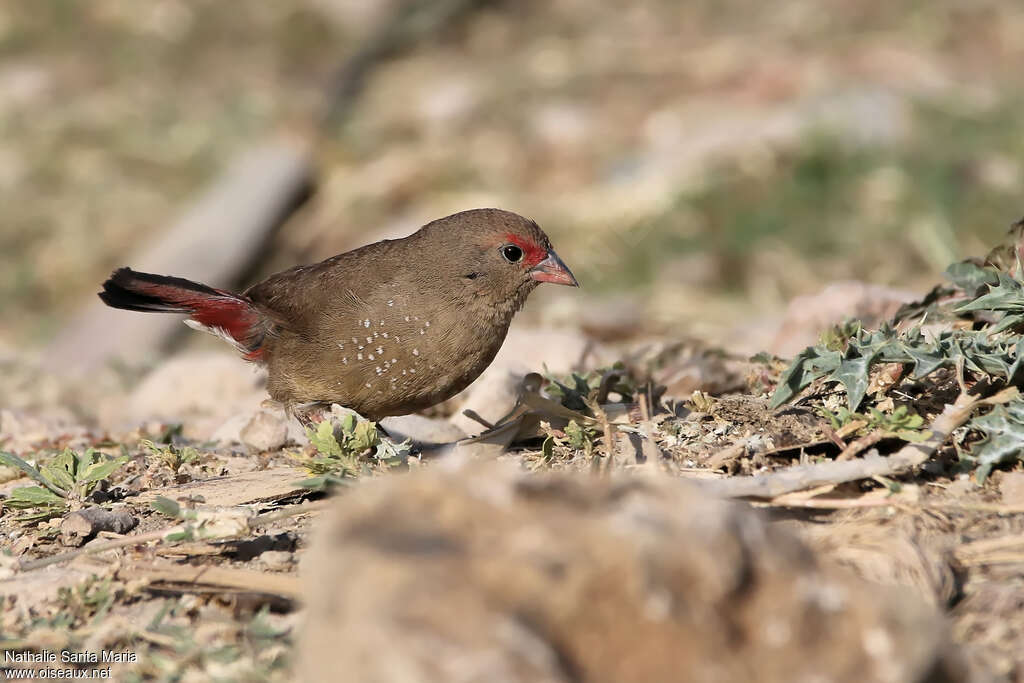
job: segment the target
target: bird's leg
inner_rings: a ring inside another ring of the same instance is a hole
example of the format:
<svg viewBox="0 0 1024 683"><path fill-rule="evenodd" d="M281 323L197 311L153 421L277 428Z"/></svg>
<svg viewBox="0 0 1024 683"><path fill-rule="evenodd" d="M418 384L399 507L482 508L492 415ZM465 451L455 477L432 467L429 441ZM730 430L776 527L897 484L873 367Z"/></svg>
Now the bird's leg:
<svg viewBox="0 0 1024 683"><path fill-rule="evenodd" d="M311 403L294 404L287 406L287 412L294 416L305 429L311 429L315 430L322 421L329 418L331 414L330 405L320 402L309 402Z"/></svg>
<svg viewBox="0 0 1024 683"><path fill-rule="evenodd" d="M300 404L293 404L289 406L289 410L305 429L316 429L321 422L331 419L336 411L332 409L332 405L325 402L311 402ZM373 422L350 408L339 406L341 414L348 413L353 415L357 421ZM392 438L386 429L379 423L374 423L378 432L384 437Z"/></svg>

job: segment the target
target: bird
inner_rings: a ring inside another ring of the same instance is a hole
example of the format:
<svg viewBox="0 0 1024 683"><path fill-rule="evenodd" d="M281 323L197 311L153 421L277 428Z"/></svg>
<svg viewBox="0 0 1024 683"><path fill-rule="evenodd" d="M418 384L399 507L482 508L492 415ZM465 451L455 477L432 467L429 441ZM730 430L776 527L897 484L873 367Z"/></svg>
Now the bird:
<svg viewBox="0 0 1024 683"><path fill-rule="evenodd" d="M272 275L237 294L182 278L117 268L97 295L110 307L134 311L186 314L188 326L216 335L231 344L245 360L266 367L269 398L308 425L321 419L337 403L371 420L412 413L439 404L465 389L491 364L504 341L512 320L536 286L545 283L579 287L578 281L552 248L549 238L536 222L504 209L484 208L464 211L432 221L405 238L375 242L310 265L299 265Z"/></svg>

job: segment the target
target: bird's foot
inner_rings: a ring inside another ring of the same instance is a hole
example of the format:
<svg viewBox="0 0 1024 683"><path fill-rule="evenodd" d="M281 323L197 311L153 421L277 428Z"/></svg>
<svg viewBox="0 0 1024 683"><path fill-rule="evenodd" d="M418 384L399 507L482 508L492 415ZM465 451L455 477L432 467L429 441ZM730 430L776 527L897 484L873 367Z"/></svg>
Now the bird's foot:
<svg viewBox="0 0 1024 683"><path fill-rule="evenodd" d="M330 404L323 402L311 402L302 404L294 404L289 407L289 411L300 423L306 429L316 430L321 422L328 420L334 420L336 424L340 424L343 419L349 415L353 416L357 422L370 422L375 425L378 432L384 437L390 438L390 435L383 426L363 416L354 410L337 404Z"/></svg>

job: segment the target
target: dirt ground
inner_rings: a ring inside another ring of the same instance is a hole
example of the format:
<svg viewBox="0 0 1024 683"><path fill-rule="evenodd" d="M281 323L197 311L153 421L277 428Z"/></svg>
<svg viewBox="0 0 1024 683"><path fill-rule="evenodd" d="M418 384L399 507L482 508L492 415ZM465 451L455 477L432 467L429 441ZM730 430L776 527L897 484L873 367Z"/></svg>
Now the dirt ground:
<svg viewBox="0 0 1024 683"><path fill-rule="evenodd" d="M514 345L515 373L545 373L545 393L518 416L511 432L466 445L471 457L504 459L532 472L571 471L618 478L654 469L746 502L777 525L793 530L823 558L869 580L903 589L942 612L971 662L998 680L1024 680L1024 470L1012 457L981 482L971 453L982 437L963 421L914 465L868 471L872 458L890 459L921 440L961 392L956 367L945 367L922 381L875 366L861 413L843 416L847 392L818 378L785 406L770 403L792 357L825 333L849 342L839 323L855 317L874 330L908 300L924 295L951 261L985 253L1020 213L1023 14L1013 3L935 2L904 9L885 2L787 2L784 11L749 2L494 3L378 68L346 123L321 133L316 146L318 192L271 239L258 261L238 270L246 280L411 228L468 206L495 205L526 211L544 225L585 286L581 292L538 294L518 322L563 336ZM11 507L12 492L33 483L9 462L0 466L0 643L6 651L124 652L113 665L120 680L291 680L302 589L298 572L328 498L299 481L321 473L308 466L319 453L298 430L270 422L272 448L236 443L263 398L262 380L209 340L172 338L140 363L110 363L83 380L52 370L45 349L111 269L151 243L234 156L259 139L307 133L323 104L323 84L381 18L358 1L292 0L236 11L215 0L82 3L48 1L0 6L0 205L0 447L41 469L69 449L123 465L49 509ZM438 466L439 450L426 447L392 463L361 452L334 494L372 479ZM501 416L514 393L498 387L428 411L434 429L474 426L462 410ZM66 521L85 503L126 514L136 527L81 536ZM738 482L809 467L768 493L740 492ZM968 386L990 399L1001 389L967 365ZM995 321L981 317L936 323L936 330L976 330ZM572 387L571 372L588 378L582 395L555 389L554 377ZM812 474L833 462L864 470L840 477Z"/></svg>

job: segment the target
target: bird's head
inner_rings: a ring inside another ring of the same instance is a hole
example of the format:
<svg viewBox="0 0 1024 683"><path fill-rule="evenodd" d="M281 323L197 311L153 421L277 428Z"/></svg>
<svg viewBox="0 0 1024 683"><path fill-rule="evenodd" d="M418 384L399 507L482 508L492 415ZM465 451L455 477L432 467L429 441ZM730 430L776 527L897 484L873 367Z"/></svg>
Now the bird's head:
<svg viewBox="0 0 1024 683"><path fill-rule="evenodd" d="M423 232L440 237L449 245L444 269L446 285L456 285L465 293L491 300L495 303L513 302L518 310L531 290L543 282L579 287L577 280L553 249L547 236L535 222L514 213L497 209L475 209L462 212L434 221L423 228Z"/></svg>

